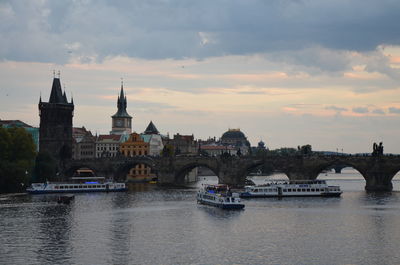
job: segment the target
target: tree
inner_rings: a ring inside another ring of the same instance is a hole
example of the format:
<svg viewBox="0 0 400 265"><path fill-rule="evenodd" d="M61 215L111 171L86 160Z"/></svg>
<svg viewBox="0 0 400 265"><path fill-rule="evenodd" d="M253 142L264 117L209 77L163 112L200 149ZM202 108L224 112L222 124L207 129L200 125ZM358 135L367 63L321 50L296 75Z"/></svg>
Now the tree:
<svg viewBox="0 0 400 265"><path fill-rule="evenodd" d="M35 155L36 155L34 142L30 134L24 128L6 128L0 127L0 193L9 192L18 192L23 191L29 182L34 162Z"/></svg>
<svg viewBox="0 0 400 265"><path fill-rule="evenodd" d="M312 146L309 144L305 145L304 145L300 147L301 146L298 146L298 150L300 153L300 154L304 155L308 155L312 154Z"/></svg>
<svg viewBox="0 0 400 265"><path fill-rule="evenodd" d="M39 153L36 158L35 163L34 174L33 174L35 183L36 182L44 182L52 180L56 177L57 165L56 161L54 159L49 153L45 152L39 152Z"/></svg>
<svg viewBox="0 0 400 265"><path fill-rule="evenodd" d="M269 151L266 152L269 153L272 155L281 155L283 156L294 155L296 154L296 150L295 148L287 147L283 147L281 148Z"/></svg>
<svg viewBox="0 0 400 265"><path fill-rule="evenodd" d="M174 147L172 145L166 144L161 152L161 155L165 157L169 157L173 156L174 152Z"/></svg>

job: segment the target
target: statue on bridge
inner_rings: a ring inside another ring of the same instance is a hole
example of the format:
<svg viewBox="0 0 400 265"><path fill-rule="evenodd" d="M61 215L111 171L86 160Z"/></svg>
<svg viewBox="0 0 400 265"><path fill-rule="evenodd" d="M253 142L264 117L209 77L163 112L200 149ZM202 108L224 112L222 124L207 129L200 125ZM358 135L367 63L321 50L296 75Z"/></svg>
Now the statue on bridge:
<svg viewBox="0 0 400 265"><path fill-rule="evenodd" d="M378 144L374 142L373 145L373 149L372 156L379 156L383 155L383 144L381 141L378 146Z"/></svg>

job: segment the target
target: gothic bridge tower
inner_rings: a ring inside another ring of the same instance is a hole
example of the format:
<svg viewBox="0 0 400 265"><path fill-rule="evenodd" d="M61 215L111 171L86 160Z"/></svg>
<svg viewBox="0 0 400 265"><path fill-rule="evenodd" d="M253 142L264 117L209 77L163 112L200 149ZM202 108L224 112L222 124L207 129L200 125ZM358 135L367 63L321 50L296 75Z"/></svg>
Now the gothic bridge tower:
<svg viewBox="0 0 400 265"><path fill-rule="evenodd" d="M117 106L118 110L117 111L112 117L112 130L109 134L131 134L132 132L132 126L131 122L132 118L127 112L126 110L127 106L127 99L124 93L123 87L123 83L121 81L121 89L119 97L118 95Z"/></svg>
<svg viewBox="0 0 400 265"><path fill-rule="evenodd" d="M74 105L72 97L70 102L68 102L65 92L62 91L59 75L58 78L54 77L50 97L49 102L42 102L41 96L38 106L40 119L39 140L39 151L48 153L58 161L71 158L72 154L72 145L73 141L72 134L73 117Z"/></svg>

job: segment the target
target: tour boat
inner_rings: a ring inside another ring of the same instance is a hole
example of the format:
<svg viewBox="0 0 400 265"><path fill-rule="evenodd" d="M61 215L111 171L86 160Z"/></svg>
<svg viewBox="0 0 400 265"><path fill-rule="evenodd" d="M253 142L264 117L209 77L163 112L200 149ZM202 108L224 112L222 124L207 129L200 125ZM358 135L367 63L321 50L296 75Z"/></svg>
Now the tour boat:
<svg viewBox="0 0 400 265"><path fill-rule="evenodd" d="M245 205L240 202L239 193L232 193L227 185L220 184L218 185L205 185L198 191L197 196L197 202L202 204L206 204L224 209L243 209Z"/></svg>
<svg viewBox="0 0 400 265"><path fill-rule="evenodd" d="M127 189L125 183L119 183L111 181L106 181L100 178L93 179L87 180L89 179L79 179L84 182L56 182L36 183L32 183L28 189L27 187L27 192L32 194L55 193L64 193L87 192L103 192L126 191Z"/></svg>
<svg viewBox="0 0 400 265"><path fill-rule="evenodd" d="M56 182L36 183L32 183L28 189L27 187L27 192L32 194L55 193L64 193L87 192L105 192L126 191L127 189L125 183L121 183L115 182L111 180L107 180L102 177L96 177L92 172L88 171L78 170L76 175L72 177L70 181L66 182Z"/></svg>
<svg viewBox="0 0 400 265"><path fill-rule="evenodd" d="M244 198L263 197L284 197L307 196L339 197L342 193L339 186L328 186L325 180L271 180L266 183L261 185L245 186L245 192L240 193L240 197Z"/></svg>

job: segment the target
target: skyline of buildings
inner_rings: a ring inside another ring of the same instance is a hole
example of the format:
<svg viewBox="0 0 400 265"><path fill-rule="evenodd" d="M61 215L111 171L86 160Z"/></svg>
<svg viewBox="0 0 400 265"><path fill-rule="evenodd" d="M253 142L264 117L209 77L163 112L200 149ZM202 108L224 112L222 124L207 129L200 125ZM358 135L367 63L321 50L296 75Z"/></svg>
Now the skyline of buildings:
<svg viewBox="0 0 400 265"><path fill-rule="evenodd" d="M124 92L123 83L121 80L121 85L120 92L117 99L117 112L111 116L112 120L112 128L109 134L96 134L95 140L95 144L98 145L94 152L94 157L101 157L101 151L110 151L114 157L119 150L118 146L129 138L130 132L136 132L136 130L132 130L132 116L129 115L127 111L127 97ZM247 137L238 129L233 129L229 128L228 131L224 132L219 140L216 142L214 136L214 143L204 145L203 147L199 145L194 148L199 148L211 154L217 154L218 151L223 152L223 150L234 155L240 147L242 154L247 154L250 149L250 142L247 141ZM73 105L73 99L71 96L71 103L68 103L65 91L63 93L62 91L59 72L57 79L54 74L52 89L50 95L49 102L65 102ZM244 142L240 144L227 141L223 142L224 135L237 133L243 135ZM87 131L84 125L82 129L86 131L84 136L79 134L74 135L74 144L79 143L81 145L90 138L86 136L90 135L93 137L91 130ZM155 131L154 135L160 134L151 120L150 122L144 131L141 135L146 135L146 132ZM83 157L92 155L92 150L76 150L73 152L78 152L82 153L74 158ZM147 142L153 141L157 142L161 142L161 138L156 140L154 139L144 137ZM190 137L188 136L180 136L178 132L171 140L179 141L175 137ZM103 141L109 141L113 142L110 147L104 147L111 144L110 143L102 144L99 143ZM42 97L40 94L39 102L39 106L43 106ZM208 141L198 138L199 142L205 143ZM224 148L224 145L237 146L235 147ZM336 152L340 151L343 153L343 148L337 148ZM264 141L260 140L257 144L258 146L261 142L265 145ZM79 130L79 127L73 127L73 130ZM169 132L164 138L169 139ZM330 151L334 152L336 150L319 150L322 151ZM3 122L10 122L13 120L3 120ZM39 107L39 117L41 114L41 110ZM192 141L194 141L193 133L192 135ZM113 139L118 136L120 139ZM152 155L156 154L153 150ZM210 136L208 140L213 139ZM221 146L217 145L221 142Z"/></svg>

